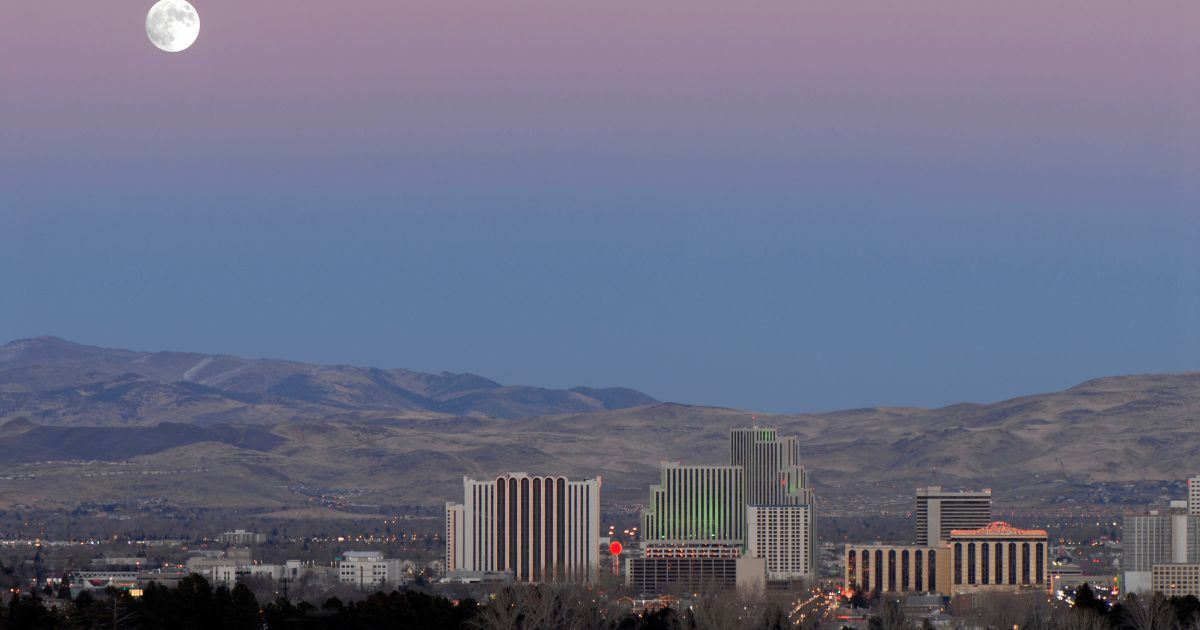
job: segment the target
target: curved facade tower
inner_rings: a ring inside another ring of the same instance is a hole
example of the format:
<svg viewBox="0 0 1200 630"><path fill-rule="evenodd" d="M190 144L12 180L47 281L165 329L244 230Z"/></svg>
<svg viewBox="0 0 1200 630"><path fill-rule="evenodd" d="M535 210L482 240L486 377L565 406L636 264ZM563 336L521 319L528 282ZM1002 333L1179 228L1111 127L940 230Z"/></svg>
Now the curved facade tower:
<svg viewBox="0 0 1200 630"><path fill-rule="evenodd" d="M525 473L508 473L489 480L475 480L464 477L464 500L462 504L448 503L446 514L446 570L450 572L511 573L521 582L590 581L596 576L599 562L600 478L573 481L561 476L531 476Z"/></svg>

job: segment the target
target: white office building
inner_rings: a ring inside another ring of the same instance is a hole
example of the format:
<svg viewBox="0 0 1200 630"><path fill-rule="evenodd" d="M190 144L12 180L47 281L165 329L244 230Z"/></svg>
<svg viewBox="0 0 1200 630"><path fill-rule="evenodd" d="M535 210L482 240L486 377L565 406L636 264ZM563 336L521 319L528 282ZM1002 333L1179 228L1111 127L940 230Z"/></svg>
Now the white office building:
<svg viewBox="0 0 1200 630"><path fill-rule="evenodd" d="M813 511L810 505L747 506L747 522L746 555L765 560L766 580L789 580L811 578L816 576L814 570Z"/></svg>
<svg viewBox="0 0 1200 630"><path fill-rule="evenodd" d="M220 539L222 544L230 546L246 546L266 543L266 535L260 533L248 531L244 529L236 529L236 530L222 533Z"/></svg>
<svg viewBox="0 0 1200 630"><path fill-rule="evenodd" d="M1124 518L1124 531L1122 567L1124 571L1124 591L1128 593L1148 593L1153 591L1153 572L1156 565L1200 563L1200 515L1192 514L1189 501L1171 501L1167 510L1150 510L1141 514L1127 514Z"/></svg>
<svg viewBox="0 0 1200 630"><path fill-rule="evenodd" d="M490 480L479 481L464 477L464 499L462 503L448 503L446 507L446 570L448 574L461 573L485 574L506 573L523 582L570 581L592 581L597 574L599 564L600 478L572 481L560 476L532 476L525 473L509 473Z"/></svg>
<svg viewBox="0 0 1200 630"><path fill-rule="evenodd" d="M381 551L350 551L344 553L338 558L337 565L338 578L340 582L354 585L363 589L378 587L384 584L397 584L402 580L401 561L397 559L386 559Z"/></svg>

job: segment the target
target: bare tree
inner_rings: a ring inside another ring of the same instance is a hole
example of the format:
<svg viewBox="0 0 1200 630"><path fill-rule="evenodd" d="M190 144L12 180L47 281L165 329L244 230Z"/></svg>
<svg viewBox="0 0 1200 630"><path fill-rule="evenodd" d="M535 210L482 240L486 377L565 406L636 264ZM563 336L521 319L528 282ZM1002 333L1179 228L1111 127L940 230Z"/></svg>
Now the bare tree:
<svg viewBox="0 0 1200 630"><path fill-rule="evenodd" d="M980 594L976 600L973 616L979 624L997 628L1011 628L1022 625L1029 620L1035 599L1040 599L1044 602L1046 596L1044 591L1031 592L1009 593L1001 592Z"/></svg>
<svg viewBox="0 0 1200 630"><path fill-rule="evenodd" d="M504 587L494 594L492 601L487 604L473 622L474 625L482 630L518 630L522 628L521 622L525 613L523 609L525 602L517 587Z"/></svg>
<svg viewBox="0 0 1200 630"><path fill-rule="evenodd" d="M1030 600L1025 621L1022 625L1022 630L1051 630L1053 623L1049 604L1046 598L1041 596L1030 598Z"/></svg>
<svg viewBox="0 0 1200 630"><path fill-rule="evenodd" d="M902 605L899 600L892 598L886 598L880 602L877 616L879 627L883 630L906 630L911 627L911 623L908 619Z"/></svg>
<svg viewBox="0 0 1200 630"><path fill-rule="evenodd" d="M703 592L691 609L692 621L696 630L723 630L729 628L737 628L748 626L747 619L749 612L749 604L730 593L723 593L716 589L710 589Z"/></svg>
<svg viewBox="0 0 1200 630"><path fill-rule="evenodd" d="M1150 597L1140 597L1134 594L1127 596L1123 603L1121 625L1129 630L1177 630L1179 624L1173 608L1168 600L1159 592Z"/></svg>
<svg viewBox="0 0 1200 630"><path fill-rule="evenodd" d="M94 617L97 626L109 630L130 630L137 627L137 618L130 606L127 595L121 593L111 592L107 598L97 601L96 605L103 611L103 617Z"/></svg>
<svg viewBox="0 0 1200 630"><path fill-rule="evenodd" d="M1110 630L1110 626L1107 620L1098 613L1094 609L1062 606L1054 610L1050 619L1050 627L1063 630Z"/></svg>
<svg viewBox="0 0 1200 630"><path fill-rule="evenodd" d="M775 602L768 602L761 605L757 621L753 626L762 630L784 630L792 627L792 623L786 610L779 604Z"/></svg>
<svg viewBox="0 0 1200 630"><path fill-rule="evenodd" d="M544 584L540 585L513 585L504 587L497 592L494 599L484 607L474 623L483 630L604 630L613 626L620 615L617 609L601 606L599 596L589 588L571 584Z"/></svg>

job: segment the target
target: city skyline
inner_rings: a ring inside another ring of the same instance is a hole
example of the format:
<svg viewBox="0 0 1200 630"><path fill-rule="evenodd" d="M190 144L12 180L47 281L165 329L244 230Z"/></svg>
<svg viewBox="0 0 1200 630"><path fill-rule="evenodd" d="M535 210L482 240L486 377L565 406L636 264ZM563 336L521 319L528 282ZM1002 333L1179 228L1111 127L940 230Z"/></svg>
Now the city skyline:
<svg viewBox="0 0 1200 630"><path fill-rule="evenodd" d="M0 2L0 564L0 628L285 628L825 630L1200 630L1200 56L1200 1L909 0L492 2L142 0L138 2Z"/></svg>

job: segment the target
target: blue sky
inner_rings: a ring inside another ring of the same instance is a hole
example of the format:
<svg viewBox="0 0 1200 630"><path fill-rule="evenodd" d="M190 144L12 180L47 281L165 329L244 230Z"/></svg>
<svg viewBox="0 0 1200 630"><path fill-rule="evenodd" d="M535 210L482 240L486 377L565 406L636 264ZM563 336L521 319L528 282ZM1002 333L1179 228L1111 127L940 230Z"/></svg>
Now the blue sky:
<svg viewBox="0 0 1200 630"><path fill-rule="evenodd" d="M504 382L551 386L628 385L665 399L773 411L801 411L873 405L941 405L963 400L984 401L1061 387L1099 375L1196 369L1200 304L1196 222L1161 216L1148 220L1114 214L1084 221L1061 217L820 212L743 217L720 213L618 213L579 209L574 212L476 212L230 211L76 212L17 216L0 222L9 236L0 261L8 273L0 327L10 338L53 334L88 343L149 350L175 349L426 370L473 371Z"/></svg>
<svg viewBox="0 0 1200 630"><path fill-rule="evenodd" d="M1200 370L1200 38L1200 3L1189 1L1054 3L1032 0L984 4L952 0L774 3L746 6L706 0L586 4L531 0L529 12L491 3L315 3L298 13L282 0L197 4L203 27L195 47L174 55L157 52L142 32L145 7L107 3L6 3L0 11L0 61L0 114L0 339L55 335L86 343L149 350L172 349L428 370L470 371L513 384L632 386L664 399L768 411L805 411L876 405L939 405L1053 390L1099 375Z"/></svg>

